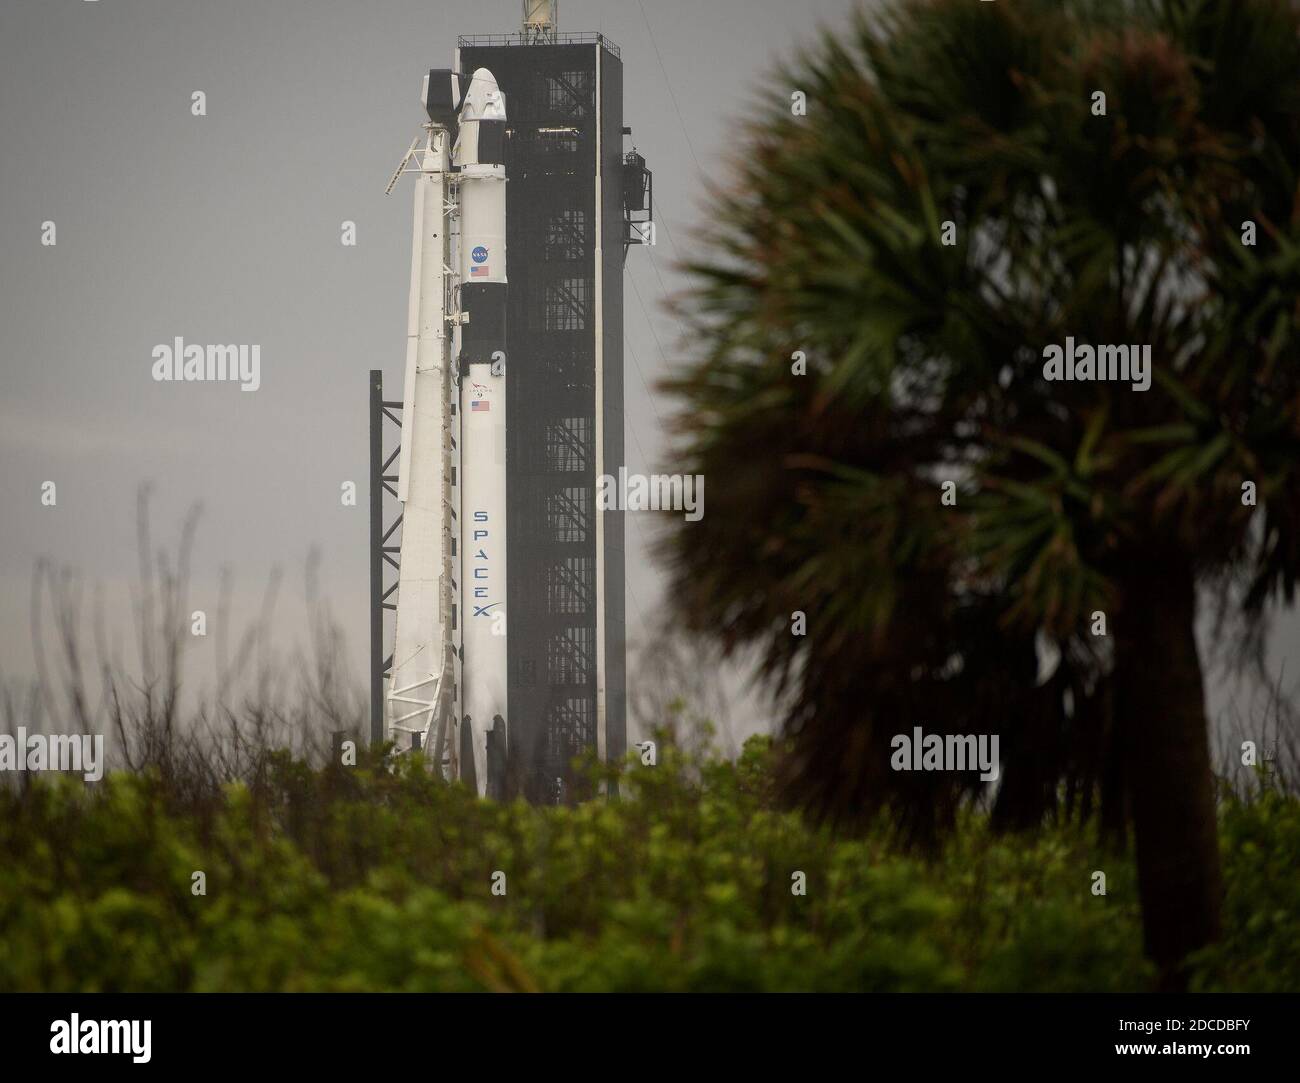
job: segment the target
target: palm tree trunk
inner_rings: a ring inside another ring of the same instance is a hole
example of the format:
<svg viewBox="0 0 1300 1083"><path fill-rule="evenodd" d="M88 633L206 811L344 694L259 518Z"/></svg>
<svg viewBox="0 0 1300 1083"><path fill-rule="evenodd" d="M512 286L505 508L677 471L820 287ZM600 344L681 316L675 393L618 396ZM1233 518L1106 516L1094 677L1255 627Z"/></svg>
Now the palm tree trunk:
<svg viewBox="0 0 1300 1083"><path fill-rule="evenodd" d="M1178 989L1186 986L1186 955L1214 940L1219 935L1222 891L1216 815L1201 671L1194 634L1196 599L1192 570L1177 558L1163 555L1134 568L1124 579L1123 609L1115 622L1116 707L1122 712L1125 774L1135 839L1146 953L1159 966L1162 989Z"/></svg>

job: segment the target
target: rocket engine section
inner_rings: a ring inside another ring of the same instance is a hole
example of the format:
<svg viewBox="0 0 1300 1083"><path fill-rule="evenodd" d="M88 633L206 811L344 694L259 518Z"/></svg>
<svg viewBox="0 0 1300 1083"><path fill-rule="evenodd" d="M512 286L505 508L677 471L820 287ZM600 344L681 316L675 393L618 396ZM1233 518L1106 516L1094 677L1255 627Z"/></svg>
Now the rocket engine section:
<svg viewBox="0 0 1300 1083"><path fill-rule="evenodd" d="M462 669L461 776L485 795L499 790L507 736L506 509L506 181L504 162L506 116L504 99L490 71L475 70L464 93L452 163L458 172L460 226L459 237L459 321L455 327L459 380L460 448L460 580L463 657Z"/></svg>

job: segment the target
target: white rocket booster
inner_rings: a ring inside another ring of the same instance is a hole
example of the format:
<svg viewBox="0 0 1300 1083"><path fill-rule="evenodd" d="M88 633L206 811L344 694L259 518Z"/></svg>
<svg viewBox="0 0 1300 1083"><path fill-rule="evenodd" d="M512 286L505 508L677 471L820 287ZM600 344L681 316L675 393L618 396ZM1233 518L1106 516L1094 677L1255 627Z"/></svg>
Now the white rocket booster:
<svg viewBox="0 0 1300 1083"><path fill-rule="evenodd" d="M492 74L481 68L468 80L449 71L430 71L423 97L431 120L418 171L398 496L404 503L394 648L386 711L388 734L400 749L424 747L438 767L475 785L479 793L498 792L502 779L488 777L504 760L507 739L505 326L506 298L505 102ZM459 216L459 245L451 224ZM393 182L415 152L414 144ZM488 733L495 753L489 764Z"/></svg>
<svg viewBox="0 0 1300 1083"><path fill-rule="evenodd" d="M447 757L453 775L456 770L455 648L451 623L456 562L452 543L454 520L451 485L452 419L447 405L453 388L451 342L447 322L449 239L445 210L450 186L450 134L445 125L428 124L428 136L417 158L412 256L398 490L403 505L401 555L398 575L394 648L385 706L387 736L401 750L422 747L440 766ZM414 143L407 160L417 154Z"/></svg>
<svg viewBox="0 0 1300 1083"><path fill-rule="evenodd" d="M458 169L460 221L459 268L459 308L466 318L457 328L460 387L460 562L463 687L461 725L467 727L473 762L473 777L481 795L488 792L490 766L487 751L489 731L494 747L504 752L507 737L506 508L506 180L504 166L505 101L490 71L479 68L472 76L464 96L453 160ZM469 763L461 764L461 777L469 777Z"/></svg>

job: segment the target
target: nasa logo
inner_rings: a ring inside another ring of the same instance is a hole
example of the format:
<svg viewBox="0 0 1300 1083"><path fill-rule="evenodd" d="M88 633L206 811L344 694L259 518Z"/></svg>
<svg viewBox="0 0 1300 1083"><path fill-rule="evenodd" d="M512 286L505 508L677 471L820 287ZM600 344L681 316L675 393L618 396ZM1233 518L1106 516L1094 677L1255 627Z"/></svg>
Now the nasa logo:
<svg viewBox="0 0 1300 1083"><path fill-rule="evenodd" d="M472 258L475 263L484 263L488 258L488 249L483 246L476 246L472 251Z"/></svg>

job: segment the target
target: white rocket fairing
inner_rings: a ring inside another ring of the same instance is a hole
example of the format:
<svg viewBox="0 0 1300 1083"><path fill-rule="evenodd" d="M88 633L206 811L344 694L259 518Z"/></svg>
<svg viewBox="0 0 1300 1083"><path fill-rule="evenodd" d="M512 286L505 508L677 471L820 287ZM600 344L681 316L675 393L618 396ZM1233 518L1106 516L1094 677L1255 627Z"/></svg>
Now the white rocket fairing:
<svg viewBox="0 0 1300 1083"><path fill-rule="evenodd" d="M398 491L403 504L401 554L398 576L394 649L385 707L387 737L401 749L423 747L436 764L449 754L454 770L457 747L454 731L455 648L452 630L452 611L455 574L452 527L451 456L455 447L447 404L453 387L451 345L447 324L449 241L445 210L450 184L450 134L445 127L429 124L427 141L419 156L414 201L414 223Z"/></svg>
<svg viewBox="0 0 1300 1083"><path fill-rule="evenodd" d="M474 784L480 794L499 791L507 737L505 328L506 298L505 102L493 76L481 68L468 80L451 72L429 72L423 95L432 122L417 179L406 377L398 494L404 504L395 639L387 706L388 735L402 748L424 747L439 768ZM458 133L449 148L453 124Z"/></svg>
<svg viewBox="0 0 1300 1083"><path fill-rule="evenodd" d="M459 307L466 319L457 329L460 387L461 599L463 659L461 722L469 736L462 744L472 751L474 780L481 795L488 792L489 775L500 767L488 763L488 733L495 749L505 750L507 709L506 540L506 180L503 161L505 105L493 75L485 69L476 70L464 95L453 161L459 170ZM468 763L462 765L462 778L470 775Z"/></svg>

